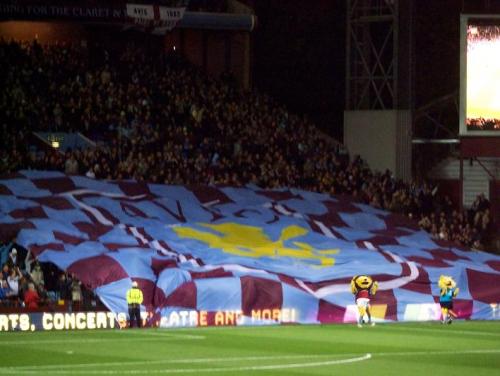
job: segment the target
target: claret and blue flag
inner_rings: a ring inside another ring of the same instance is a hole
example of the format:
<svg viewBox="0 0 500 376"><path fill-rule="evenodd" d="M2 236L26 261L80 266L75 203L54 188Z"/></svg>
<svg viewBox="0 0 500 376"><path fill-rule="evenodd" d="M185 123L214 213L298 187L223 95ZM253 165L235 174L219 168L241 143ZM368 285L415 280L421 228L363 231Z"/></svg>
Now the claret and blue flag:
<svg viewBox="0 0 500 376"><path fill-rule="evenodd" d="M0 234L5 238L17 235L17 242L29 250L40 262L52 262L62 269L74 274L97 294L105 305L117 315L127 312L126 292L136 280L145 297L141 310L147 312L150 323L163 326L260 325L279 323L312 323L355 322L357 312L349 282L354 275L369 274L379 283L378 293L372 298L372 315L376 321L424 321L440 319L438 278L443 274L453 277L461 291L454 301L454 311L460 318L485 320L500 319L500 256L459 248L453 244L433 239L408 219L344 198L294 189L265 190L255 186L240 188L225 186L171 186L132 181L111 182L66 175L60 172L22 171L0 180Z"/></svg>

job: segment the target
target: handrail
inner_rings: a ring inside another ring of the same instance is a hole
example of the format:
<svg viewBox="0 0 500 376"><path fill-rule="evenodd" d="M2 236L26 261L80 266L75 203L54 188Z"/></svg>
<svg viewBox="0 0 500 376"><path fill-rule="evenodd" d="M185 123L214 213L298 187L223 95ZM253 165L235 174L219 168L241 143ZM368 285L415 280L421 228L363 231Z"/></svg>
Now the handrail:
<svg viewBox="0 0 500 376"><path fill-rule="evenodd" d="M475 157L473 159L478 162L478 163L483 169L490 177L491 179L495 181L496 179L496 178L489 170L480 160L479 158Z"/></svg>
<svg viewBox="0 0 500 376"><path fill-rule="evenodd" d="M458 97L458 91L453 91L453 92L443 96L437 98L429 102L415 110L415 117L417 118L425 115L427 111L432 109L444 103L446 103L453 99L455 101L457 101Z"/></svg>

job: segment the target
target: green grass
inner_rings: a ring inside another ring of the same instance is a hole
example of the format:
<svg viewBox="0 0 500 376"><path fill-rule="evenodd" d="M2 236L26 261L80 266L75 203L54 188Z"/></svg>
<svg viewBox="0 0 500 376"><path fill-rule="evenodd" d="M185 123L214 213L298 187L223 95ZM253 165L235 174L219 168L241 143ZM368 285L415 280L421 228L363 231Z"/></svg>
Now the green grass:
<svg viewBox="0 0 500 376"><path fill-rule="evenodd" d="M500 374L500 322L456 322L448 326L434 323L380 324L374 327L358 328L352 325L293 326L222 328L167 329L9 333L0 333L0 374L88 375L167 374L206 375L412 375L426 376L450 374L475 376Z"/></svg>

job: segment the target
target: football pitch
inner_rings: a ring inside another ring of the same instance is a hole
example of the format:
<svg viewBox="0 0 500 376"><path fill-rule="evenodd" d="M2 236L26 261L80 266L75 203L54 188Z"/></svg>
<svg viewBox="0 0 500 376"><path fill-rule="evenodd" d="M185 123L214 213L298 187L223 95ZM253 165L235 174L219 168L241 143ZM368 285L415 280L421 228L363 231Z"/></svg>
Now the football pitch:
<svg viewBox="0 0 500 376"><path fill-rule="evenodd" d="M251 327L223 327L180 329L149 329L15 333L0 333L0 374L21 375L25 374L62 375L146 375L150 374L225 375L440 375L468 375L472 376L500 374L500 322L478 322L462 321L447 325L436 323L405 323L379 324L373 327L358 328L354 325L326 325Z"/></svg>

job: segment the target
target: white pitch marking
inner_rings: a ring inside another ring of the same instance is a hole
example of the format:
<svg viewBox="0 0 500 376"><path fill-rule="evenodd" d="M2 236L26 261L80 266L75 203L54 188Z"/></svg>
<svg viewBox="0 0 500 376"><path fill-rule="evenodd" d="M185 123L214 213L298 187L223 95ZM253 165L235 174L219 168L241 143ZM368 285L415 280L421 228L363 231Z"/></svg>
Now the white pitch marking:
<svg viewBox="0 0 500 376"><path fill-rule="evenodd" d="M37 370L46 370L70 368L84 368L98 366L122 366L120 365L131 366L135 365L139 366L147 364L190 364L199 363L197 364L220 362L253 361L271 360L300 359L308 359L335 356L331 354L315 354L310 355L294 355L272 356L257 356L243 357L221 358L189 358L179 359L157 360L143 361L121 362L95 363L86 363L67 365L61 364L37 366L29 366L5 367L5 370L18 370L22 371ZM337 356L344 355L352 356L352 354L336 354ZM0 366L0 373L4 372Z"/></svg>
<svg viewBox="0 0 500 376"><path fill-rule="evenodd" d="M281 369L304 368L318 367L322 366L353 363L371 359L371 354L365 354L365 355L353 358L341 359L317 362L280 364L268 365L229 367L199 368L144 370L97 370L93 371L89 370L76 371L68 370L50 370L51 374L58 374L60 373L73 374L158 374L191 373L201 373L230 372L248 371L271 370ZM10 371L14 370L19 373L35 373L43 370L34 367L30 369L18 367L10 367ZM108 363L94 364L101 367L110 364ZM117 365L130 365L130 363L114 363ZM150 364L154 362L143 362L140 364ZM4 372L0 367L0 373ZM229 359L230 362L235 359ZM71 369L75 366L69 366ZM226 361L228 359L220 359Z"/></svg>
<svg viewBox="0 0 500 376"><path fill-rule="evenodd" d="M173 338L192 339L205 339L206 337L202 335L186 334L177 334L165 332L155 331L122 331L121 333L144 336L148 336L169 337Z"/></svg>
<svg viewBox="0 0 500 376"><path fill-rule="evenodd" d="M117 371L109 370L102 370L92 371L88 370L70 371L75 368L124 366L125 367L134 366L139 366L153 364L157 365L166 364L191 364L196 363L200 364L218 362L253 361L287 359L321 358L338 356L353 357L353 358L305 363L292 363L297 365L295 368L316 366L331 364L346 363L356 361L366 360L375 357L410 356L430 356L451 355L500 354L500 349L471 349L469 350L430 351L396 352L386 352L363 354L357 353L335 354L288 355L280 356L258 356L226 358L191 358L179 359L124 362L65 364L34 366L4 367L0 367L0 374L13 372L29 374L29 373L46 372L53 374L62 373L85 374L126 374L137 373L141 374L152 373L185 373L237 371L250 370L264 370L270 368L254 368L257 367L272 367L287 366L287 364L283 365L253 366L242 367L185 369L153 370L121 370Z"/></svg>
<svg viewBox="0 0 500 376"><path fill-rule="evenodd" d="M381 328L388 329L402 330L409 331L423 331L435 333L437 332L442 333L446 333L446 335L451 334L458 334L487 336L491 336L500 337L500 333L496 333L479 331L475 331L457 330L451 329L448 327L442 329L424 328L399 327L395 324L393 325L389 325L381 326Z"/></svg>
<svg viewBox="0 0 500 376"><path fill-rule="evenodd" d="M23 345L55 344L64 343L73 343L77 344L84 343L99 343L115 341L118 339L116 338L101 338L99 339L82 339L78 340L66 339L56 340L58 339L48 340L35 340L13 341L1 341L0 346ZM149 333L145 331L142 332L123 331L119 333L125 333L129 334L133 333L139 335L139 337L139 338L134 338L134 341L159 341L168 338L186 340L201 340L207 337L200 335L195 335L173 334L167 333L163 334L159 333ZM159 338L146 338L152 336L161 337ZM144 336L144 338L140 338L142 336Z"/></svg>

